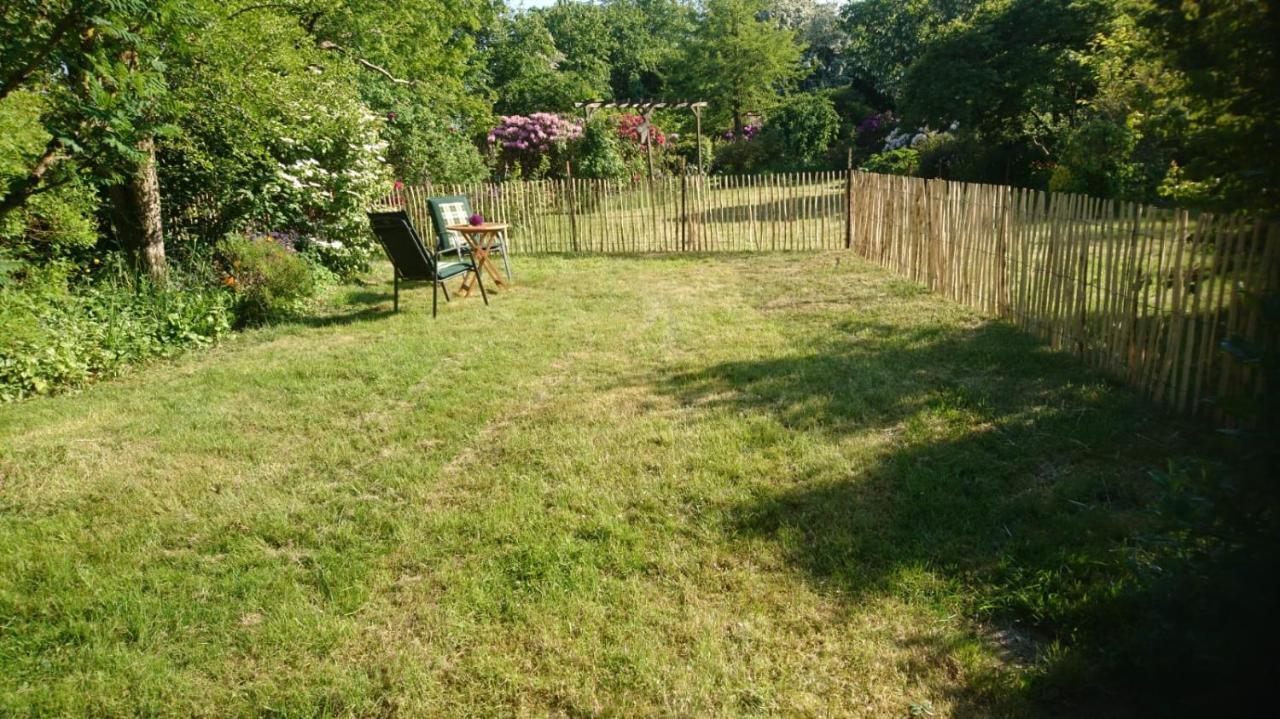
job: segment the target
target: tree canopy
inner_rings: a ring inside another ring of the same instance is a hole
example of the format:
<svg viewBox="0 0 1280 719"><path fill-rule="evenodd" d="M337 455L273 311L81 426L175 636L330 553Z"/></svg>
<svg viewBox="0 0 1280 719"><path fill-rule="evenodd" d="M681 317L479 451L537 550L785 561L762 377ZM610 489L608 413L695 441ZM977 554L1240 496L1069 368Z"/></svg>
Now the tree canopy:
<svg viewBox="0 0 1280 719"><path fill-rule="evenodd" d="M705 99L703 152L712 172L837 167L850 147L863 164L879 153L911 151L913 162L878 162L922 174L1214 208L1273 212L1280 164L1268 150L1277 142L1276 15L1272 3L1245 0L859 0L839 4L813 0L560 0L547 8L513 9L496 0L279 0L20 0L0 9L5 44L0 59L0 192L0 227L7 255L57 254L63 226L67 247L80 246L87 227L102 227L101 241L141 256L167 233L213 237L257 222L333 244L340 238L360 246L361 204L392 182L453 181L505 176L512 163L486 139L501 117L573 110L582 100ZM638 119L614 116L573 137L582 146L570 155L605 174L629 171ZM656 170L673 169L700 152L691 113L659 111L651 119L663 143ZM520 166L556 174L564 163L523 160Z"/></svg>
<svg viewBox="0 0 1280 719"><path fill-rule="evenodd" d="M778 96L802 76L801 49L794 32L768 20L762 0L706 0L696 32L687 46L683 60L680 84L688 93L710 101L718 114L730 118L735 133L742 132L745 114L753 110L765 110L773 104Z"/></svg>

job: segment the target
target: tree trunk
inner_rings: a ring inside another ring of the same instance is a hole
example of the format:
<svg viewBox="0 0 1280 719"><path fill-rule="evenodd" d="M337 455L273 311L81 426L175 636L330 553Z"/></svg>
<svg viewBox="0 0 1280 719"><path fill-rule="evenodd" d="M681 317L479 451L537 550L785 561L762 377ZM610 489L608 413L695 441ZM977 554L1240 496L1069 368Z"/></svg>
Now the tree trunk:
<svg viewBox="0 0 1280 719"><path fill-rule="evenodd" d="M41 157L27 175L10 183L5 189L5 194L0 200L0 219L11 211L20 207L33 195L39 191L47 173L60 158L59 152L63 146L57 138L49 140Z"/></svg>
<svg viewBox="0 0 1280 719"><path fill-rule="evenodd" d="M166 271L165 250L161 214L161 200L156 165L156 153L153 139L149 138L141 142L138 148L144 152L144 158L127 182L110 188L113 222L120 244L131 254L138 269L155 279L163 279Z"/></svg>

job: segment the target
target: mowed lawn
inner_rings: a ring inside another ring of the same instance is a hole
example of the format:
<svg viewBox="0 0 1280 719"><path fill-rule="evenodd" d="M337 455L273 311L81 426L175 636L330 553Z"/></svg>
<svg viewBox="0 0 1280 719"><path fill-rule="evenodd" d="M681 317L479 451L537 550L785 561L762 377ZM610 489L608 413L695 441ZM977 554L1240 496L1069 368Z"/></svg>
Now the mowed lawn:
<svg viewBox="0 0 1280 719"><path fill-rule="evenodd" d="M157 364L75 394L0 407L0 716L868 716L1025 714L1034 710L1028 682L1070 657L1077 626L1105 614L1109 588L1122 584L1128 539L1144 527L1150 470L1192 450L1181 427L1106 380L1010 328L987 320L845 254L665 258L516 258L517 286L484 308L478 297L454 302L430 319L430 287L408 290L394 316L385 271L333 295L320 319L244 333L212 350Z"/></svg>

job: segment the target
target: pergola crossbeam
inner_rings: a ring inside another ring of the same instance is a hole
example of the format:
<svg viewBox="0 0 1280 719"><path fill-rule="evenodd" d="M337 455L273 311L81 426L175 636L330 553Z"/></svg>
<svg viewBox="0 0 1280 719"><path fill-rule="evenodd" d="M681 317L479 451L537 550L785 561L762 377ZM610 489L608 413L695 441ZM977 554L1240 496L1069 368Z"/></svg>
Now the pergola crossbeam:
<svg viewBox="0 0 1280 719"><path fill-rule="evenodd" d="M678 109L690 108L699 109L706 107L708 103L704 101L690 101L686 100L670 101L637 100L619 101L607 101L596 100L592 101L574 102L575 107L589 110L602 109L628 109L649 110L665 108Z"/></svg>

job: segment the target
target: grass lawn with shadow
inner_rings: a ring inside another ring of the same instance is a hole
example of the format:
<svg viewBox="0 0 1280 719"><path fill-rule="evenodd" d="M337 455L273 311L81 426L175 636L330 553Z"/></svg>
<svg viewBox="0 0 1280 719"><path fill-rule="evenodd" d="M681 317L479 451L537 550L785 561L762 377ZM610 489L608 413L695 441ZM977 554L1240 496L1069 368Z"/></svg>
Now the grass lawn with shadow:
<svg viewBox="0 0 1280 719"><path fill-rule="evenodd" d="M432 321L429 286L405 290L395 315L385 271L334 293L316 318L243 333L213 349L146 367L77 393L0 407L0 716L1029 716L1201 714L1276 678L1269 662L1248 662L1252 649L1274 640L1275 567L1245 507L1273 507L1274 496L1253 494L1255 470L1204 432L1163 415L1123 388L1006 325L990 321L849 256L838 254L636 258L514 257L515 288L451 302Z"/></svg>

